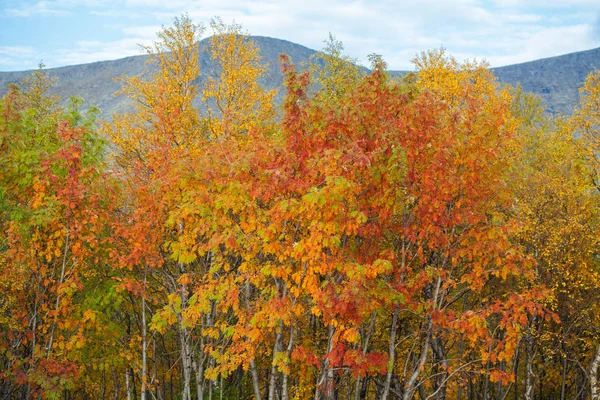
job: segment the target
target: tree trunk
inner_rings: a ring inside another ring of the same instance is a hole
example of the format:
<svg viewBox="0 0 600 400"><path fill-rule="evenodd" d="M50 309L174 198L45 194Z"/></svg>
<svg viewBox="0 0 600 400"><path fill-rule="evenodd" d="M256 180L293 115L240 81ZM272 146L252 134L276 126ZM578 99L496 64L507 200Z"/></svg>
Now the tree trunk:
<svg viewBox="0 0 600 400"><path fill-rule="evenodd" d="M127 400L132 400L131 386L130 379L130 370L128 367L125 372L125 379L127 396Z"/></svg>
<svg viewBox="0 0 600 400"><path fill-rule="evenodd" d="M49 359L52 349L54 337L55 330L57 323L61 297L60 295L61 291L57 291L57 296L55 304L55 313L53 321L51 325L48 344L46 358ZM65 240L65 245L63 254L63 258L61 268L61 273L59 283L59 287L64 283L66 268L67 255L69 250L69 246L70 232L68 222L67 224L67 232Z"/></svg>
<svg viewBox="0 0 600 400"><path fill-rule="evenodd" d="M250 363L250 370L252 381L255 399L256 400L261 400L261 396L259 380L259 376L255 361L256 360L251 360Z"/></svg>
<svg viewBox="0 0 600 400"><path fill-rule="evenodd" d="M563 338L562 344L563 358L563 362L561 378L561 400L566 400L566 391L567 381L566 377L568 368L568 360L566 352L566 348L565 343Z"/></svg>
<svg viewBox="0 0 600 400"><path fill-rule="evenodd" d="M195 373L196 380L197 394L197 400L203 400L203 393L204 387L203 383L204 377L204 355L203 351L204 345L204 341L201 332L200 335L200 347L202 356L200 360L198 360L193 356L192 367Z"/></svg>
<svg viewBox="0 0 600 400"><path fill-rule="evenodd" d="M514 400L518 400L519 392L519 385L518 387L519 380L518 371L520 356L520 346L521 345L517 346L516 352L514 356L514 367L513 369L515 378L514 381Z"/></svg>
<svg viewBox="0 0 600 400"><path fill-rule="evenodd" d="M142 358L141 381L141 400L146 400L147 374L147 337L146 314L146 303L145 299L146 293L146 268L144 268L144 291L142 295Z"/></svg>
<svg viewBox="0 0 600 400"><path fill-rule="evenodd" d="M290 359L295 337L295 330L293 320L290 324L290 333L288 343L286 350L286 359L288 363ZM289 377L285 370L282 374L282 394L281 396L282 400L289 400L289 386L288 381Z"/></svg>
<svg viewBox="0 0 600 400"><path fill-rule="evenodd" d="M526 371L525 392L524 396L525 400L534 400L535 379L535 375L533 366L534 358L535 358L533 338L531 334L528 334L526 340Z"/></svg>
<svg viewBox="0 0 600 400"><path fill-rule="evenodd" d="M37 330L38 301L39 285L39 280L37 289L35 293L34 308L32 322L32 334L31 357L31 361L34 365L36 356L35 351L36 346ZM28 400L30 399L31 391L31 385L28 379L25 397Z"/></svg>
<svg viewBox="0 0 600 400"><path fill-rule="evenodd" d="M443 344L440 338L436 337L431 339L430 344L437 363L442 365L442 371L438 373L438 376L436 380L438 383L435 392L435 400L446 400L446 391L448 375L448 360L446 356L446 352Z"/></svg>
<svg viewBox="0 0 600 400"><path fill-rule="evenodd" d="M259 379L259 374L257 369L256 364L254 359L252 359L249 364L250 373L251 373L252 382L255 400L261 400L260 384ZM251 310L250 306L251 288L248 281L245 286L245 298L246 308L249 315Z"/></svg>
<svg viewBox="0 0 600 400"><path fill-rule="evenodd" d="M211 300L210 310L209 311L206 318L207 322L207 326L212 327L214 326L215 314L215 304L214 300ZM214 381L207 381L208 387L208 400L212 400ZM208 367L212 369L215 365L215 359L208 353ZM210 337L210 347L213 347L215 339Z"/></svg>
<svg viewBox="0 0 600 400"><path fill-rule="evenodd" d="M433 332L433 323L430 315L427 319L427 326L423 345L419 359L416 366L413 368L413 372L405 386L404 395L403 400L411 400L415 393L417 386L417 381L422 369L426 362L429 350L429 347ZM434 293L432 297L434 308L438 308L440 293L441 283L441 277L438 276Z"/></svg>
<svg viewBox="0 0 600 400"><path fill-rule="evenodd" d="M333 346L333 337L335 333L335 328L331 323L329 326L328 338L328 342L326 354L326 357L323 364L321 376L319 380L316 385L315 398L316 400L325 399L332 400L330 399L335 399L334 380L333 370L330 364L328 359L329 355L332 350Z"/></svg>
<svg viewBox="0 0 600 400"><path fill-rule="evenodd" d="M180 339L181 347L180 351L183 369L183 377L184 381L182 397L183 400L191 400L191 381L192 363L191 336L187 328L186 328L183 314L187 307L188 298L187 285L182 282L179 289L180 293L181 304L180 309L181 311L178 316L179 323ZM186 273L185 264L180 262L178 265L180 278ZM180 235L183 235L183 224L179 222L179 231Z"/></svg>
<svg viewBox="0 0 600 400"><path fill-rule="evenodd" d="M281 345L282 338L283 324L281 321L275 337L275 341L273 347L273 357L269 379L269 385L268 400L275 400L276 386L277 368L276 363L276 359L277 355L282 349L282 343Z"/></svg>
<svg viewBox="0 0 600 400"><path fill-rule="evenodd" d="M422 367L425 363L427 359L427 354L429 350L429 341L427 340L424 345L420 355L418 364L413 370L413 372L405 386L403 400L409 400L413 399L416 389L416 385L419 374Z"/></svg>
<svg viewBox="0 0 600 400"><path fill-rule="evenodd" d="M594 358L592 360L590 367L589 373L591 400L600 400L600 395L598 385L598 369L600 365L600 344L599 344Z"/></svg>
<svg viewBox="0 0 600 400"><path fill-rule="evenodd" d="M282 373L282 392L281 399L284 400L289 400L288 378L288 374L284 373Z"/></svg>
<svg viewBox="0 0 600 400"><path fill-rule="evenodd" d="M365 356L367 352L374 327L375 321L378 312L374 312L372 316L363 348L363 356ZM359 375L356 379L354 400L359 400L364 397L361 382L361 378Z"/></svg>
<svg viewBox="0 0 600 400"><path fill-rule="evenodd" d="M118 400L119 398L120 392L120 388L116 371L115 371L113 366L111 366L111 370L113 377L114 393L113 400Z"/></svg>
<svg viewBox="0 0 600 400"><path fill-rule="evenodd" d="M180 341L181 347L180 352L182 361L183 371L183 378L184 380L183 385L182 400L191 400L191 373L192 365L190 357L191 357L190 339L188 330L182 326L184 322L180 321Z"/></svg>
<svg viewBox="0 0 600 400"><path fill-rule="evenodd" d="M157 355L156 348L156 340L154 337L152 340L153 347L152 358L153 368L152 385L156 385L155 394L153 397L156 399L162 399L161 386L156 384L158 381L158 377L157 364L156 353Z"/></svg>
<svg viewBox="0 0 600 400"><path fill-rule="evenodd" d="M380 400L387 400L390 392L392 378L395 361L396 336L397 328L397 321L400 307L396 307L394 311L391 325L390 334L389 346L388 351L388 362L386 378L383 392Z"/></svg>

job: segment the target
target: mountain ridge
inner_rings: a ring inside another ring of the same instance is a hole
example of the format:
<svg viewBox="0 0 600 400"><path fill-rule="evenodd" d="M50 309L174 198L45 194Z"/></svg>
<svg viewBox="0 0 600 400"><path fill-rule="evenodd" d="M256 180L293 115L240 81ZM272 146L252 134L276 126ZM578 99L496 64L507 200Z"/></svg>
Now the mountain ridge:
<svg viewBox="0 0 600 400"><path fill-rule="evenodd" d="M579 100L579 88L589 73L600 66L600 48L565 54L501 67L491 68L499 82L514 85L520 83L524 90L539 95L549 114L570 114ZM113 95L121 88L121 83L115 80L122 75L134 76L142 74L146 70L148 56L143 54L114 60L110 60L52 68L45 70L52 76L58 78L58 82L53 91L66 101L71 96L83 97L87 105L94 104L102 110L102 119L108 119L112 114L127 110L130 103L126 97ZM282 39L263 36L251 36L260 49L261 56L267 67L268 75L260 81L268 90L280 87L283 77L280 69L279 54L284 53L288 54L296 65L307 62L317 51L296 43ZM212 61L206 50L208 37L200 42L200 75L198 82L204 81L212 69ZM33 70L0 72L0 95L5 94L7 85L12 82L18 83ZM409 71L394 70L389 72L394 76L400 76ZM277 98L281 99L281 92Z"/></svg>

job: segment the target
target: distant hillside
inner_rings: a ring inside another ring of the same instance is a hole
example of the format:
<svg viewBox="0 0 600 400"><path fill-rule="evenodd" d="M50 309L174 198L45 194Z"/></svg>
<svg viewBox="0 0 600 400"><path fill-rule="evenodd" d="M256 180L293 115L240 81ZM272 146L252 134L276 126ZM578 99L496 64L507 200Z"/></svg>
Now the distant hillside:
<svg viewBox="0 0 600 400"><path fill-rule="evenodd" d="M115 79L124 75L131 76L141 75L145 71L148 55L139 55L116 60L96 62L92 63L47 69L48 73L52 76L58 78L58 84L54 89L54 93L62 97L66 103L69 96L78 96L83 98L87 104L94 104L102 110L102 118L106 119L112 114L126 110L128 106L128 99L124 96L114 96L122 84ZM284 53L289 55L294 63L298 65L309 60L310 56L317 52L303 46L283 40L266 37L255 36L251 37L260 47L262 60L268 67L268 76L260 83L270 89L280 87L283 78L280 68L279 54ZM213 62L206 51L208 42L205 38L200 44L200 55L199 59L200 73L199 81L203 81L213 69ZM20 81L32 71L19 71L17 72L0 72L0 95L5 94L7 84Z"/></svg>
<svg viewBox="0 0 600 400"><path fill-rule="evenodd" d="M514 85L520 82L524 89L541 96L549 114L570 114L579 97L578 89L589 73L600 66L600 48L530 62L492 69L500 81ZM133 76L141 74L144 70L147 56L142 55L115 60L48 69L49 74L58 77L59 83L54 92L64 98L74 95L84 98L88 104L95 104L103 111L102 118L108 119L111 114L127 109L128 103L126 97L113 95L120 87L120 83L114 79L124 75ZM253 39L260 46L262 59L269 67L269 76L261 82L266 88L278 88L282 81L278 54L287 53L297 65L307 61L316 51L288 41L254 35ZM206 79L207 73L212 70L212 61L205 50L207 43L206 39L200 43L200 81ZM0 72L0 96L5 92L7 83L18 82L30 71L20 72ZM391 71L394 76L402 75L404 71Z"/></svg>
<svg viewBox="0 0 600 400"><path fill-rule="evenodd" d="M549 113L554 114L571 114L574 106L579 103L579 90L589 73L600 68L600 48L589 50L508 66L492 69L499 81L514 85L519 82L524 90L535 93L540 96Z"/></svg>
<svg viewBox="0 0 600 400"><path fill-rule="evenodd" d="M552 115L562 114L567 115L571 114L575 105L579 103L579 90L590 72L600 68L600 48L567 54L564 55L491 69L499 82L515 86L520 83L524 90L540 96L547 112ZM391 71L393 75L405 73L402 71Z"/></svg>

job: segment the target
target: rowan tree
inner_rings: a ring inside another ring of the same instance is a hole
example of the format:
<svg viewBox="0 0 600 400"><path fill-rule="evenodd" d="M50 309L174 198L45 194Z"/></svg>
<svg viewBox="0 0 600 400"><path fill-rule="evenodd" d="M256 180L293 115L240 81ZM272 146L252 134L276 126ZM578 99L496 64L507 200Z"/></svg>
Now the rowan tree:
<svg viewBox="0 0 600 400"><path fill-rule="evenodd" d="M77 388L79 375L85 368L78 354L85 345L92 315L80 299L90 288L104 248L100 244L105 236L110 208L105 201L104 144L94 130L95 109L90 109L86 115L79 112L80 100L72 99L69 109L58 108L55 98L48 95L51 83L41 68L25 81L23 90L15 86L3 100L2 141L2 169L0 174L2 185L2 224L6 237L2 253L2 277L15 280L10 284L3 280L6 289L5 313L11 315L2 329L2 346L6 363L2 377L6 392L26 397L35 396L52 397L61 395L65 390Z"/></svg>

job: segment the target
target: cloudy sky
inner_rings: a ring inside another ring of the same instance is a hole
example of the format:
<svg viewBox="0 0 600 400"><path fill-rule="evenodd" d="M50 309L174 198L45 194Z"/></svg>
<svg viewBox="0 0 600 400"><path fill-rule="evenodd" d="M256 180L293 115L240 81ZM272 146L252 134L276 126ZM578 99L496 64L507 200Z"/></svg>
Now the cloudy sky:
<svg viewBox="0 0 600 400"><path fill-rule="evenodd" d="M111 59L140 54L138 44L150 44L162 25L169 25L175 17L186 11L196 22L207 24L212 16L221 16L225 22L236 21L252 34L281 38L320 50L330 31L345 44L346 53L364 63L369 53L381 54L392 69L411 69L410 59L421 50L443 47L459 59L472 58L485 59L494 67L600 47L600 0L414 0L407 1L377 0L350 1L338 0L31 0L0 0L0 71L19 70L35 68L40 60L52 67Z"/></svg>

